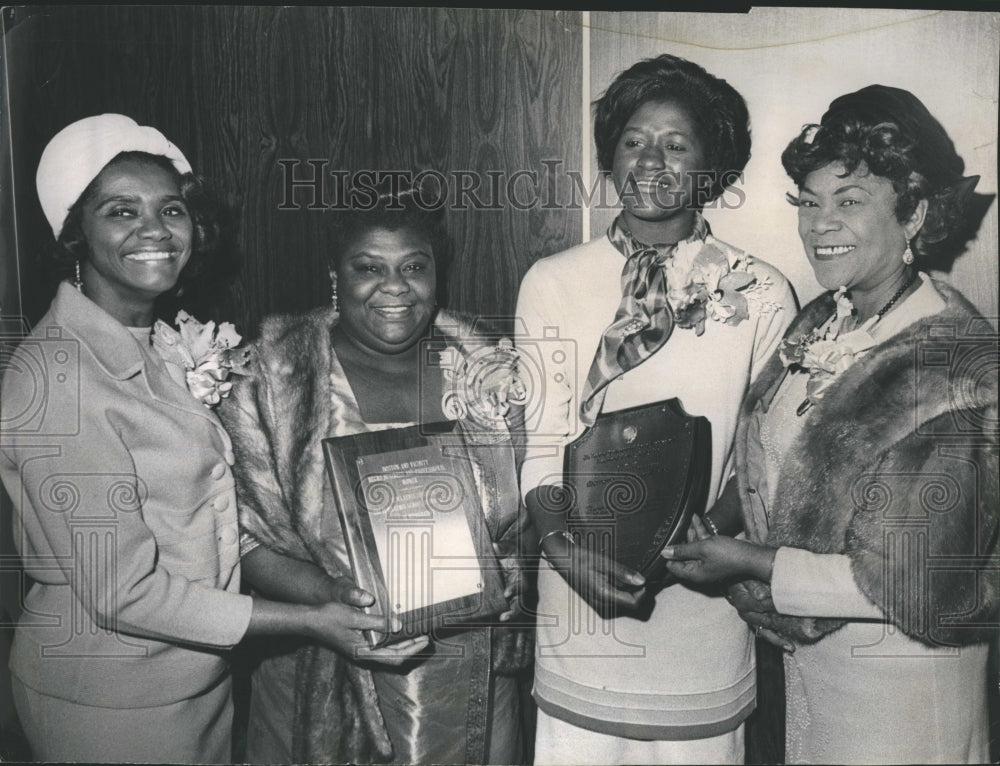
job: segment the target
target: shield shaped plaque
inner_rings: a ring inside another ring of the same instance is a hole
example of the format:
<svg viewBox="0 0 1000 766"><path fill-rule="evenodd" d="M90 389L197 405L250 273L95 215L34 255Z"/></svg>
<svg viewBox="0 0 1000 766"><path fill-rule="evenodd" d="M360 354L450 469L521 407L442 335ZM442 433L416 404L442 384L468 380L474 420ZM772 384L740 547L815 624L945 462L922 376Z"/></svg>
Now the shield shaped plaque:
<svg viewBox="0 0 1000 766"><path fill-rule="evenodd" d="M665 545L683 540L692 514L704 512L711 474L711 426L706 418L688 416L676 398L624 410L599 414L594 425L566 447L564 455L564 483L569 503L568 528L578 542L614 556L615 560L639 572L650 582L662 581L669 576L660 553Z"/></svg>

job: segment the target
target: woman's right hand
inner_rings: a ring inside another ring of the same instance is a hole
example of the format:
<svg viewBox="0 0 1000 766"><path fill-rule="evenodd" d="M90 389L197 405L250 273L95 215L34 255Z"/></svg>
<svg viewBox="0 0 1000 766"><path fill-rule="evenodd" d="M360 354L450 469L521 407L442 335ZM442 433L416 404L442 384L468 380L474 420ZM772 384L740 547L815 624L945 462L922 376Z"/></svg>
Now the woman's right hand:
<svg viewBox="0 0 1000 766"><path fill-rule="evenodd" d="M356 587L348 578L337 578L343 585L342 598L313 607L316 613L311 623L309 633L313 639L330 647L356 662L398 666L426 648L430 640L426 635L409 639L384 647L370 648L361 631L366 630L386 631L386 618L382 615L364 612L362 608L374 604L374 597L368 592ZM392 624L388 626L391 632L397 632L402 627L397 618L393 618Z"/></svg>
<svg viewBox="0 0 1000 766"><path fill-rule="evenodd" d="M645 580L641 574L616 562L602 553L577 544L561 534L553 534L546 537L543 544L543 553L549 562L578 594L605 620L636 611L646 595Z"/></svg>
<svg viewBox="0 0 1000 766"><path fill-rule="evenodd" d="M721 535L709 535L701 537L699 532L700 539L691 542L667 546L660 555L667 560L667 568L675 577L700 584L753 578L769 582L776 549L762 545ZM692 520L692 529L705 530L699 521Z"/></svg>
<svg viewBox="0 0 1000 766"><path fill-rule="evenodd" d="M422 636L375 649L370 648L362 632L368 630L397 632L401 627L397 618L387 627L384 615L365 613L364 608L374 604L374 597L366 591L356 587L350 578L340 577L333 582L329 592L332 598L319 603L303 604L280 602L255 597L247 635L296 635L303 636L333 649L354 662L396 666L408 660L428 646L430 638Z"/></svg>

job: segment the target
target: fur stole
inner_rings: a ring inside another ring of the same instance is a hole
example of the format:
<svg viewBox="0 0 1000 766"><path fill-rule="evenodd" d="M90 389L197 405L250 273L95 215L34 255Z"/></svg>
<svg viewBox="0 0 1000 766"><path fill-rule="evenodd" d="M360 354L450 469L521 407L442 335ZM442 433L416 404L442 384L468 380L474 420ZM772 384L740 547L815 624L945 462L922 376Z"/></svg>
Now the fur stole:
<svg viewBox="0 0 1000 766"><path fill-rule="evenodd" d="M1000 511L998 488L996 332L958 292L941 282L934 285L948 306L940 313L917 322L876 347L841 374L812 412L811 421L785 453L772 506L768 510L769 530L760 529L750 510L751 467L747 465L748 424L759 401L769 405L785 371L776 353L747 395L737 436L737 469L746 527L751 538L775 546L788 545L820 553L847 554L858 588L906 635L930 646L985 642L995 635L1000 605L1000 557L997 540ZM845 624L843 619L776 616L773 628L799 643L811 643ZM806 306L785 336L805 335L834 311L832 298L825 294Z"/></svg>
<svg viewBox="0 0 1000 766"><path fill-rule="evenodd" d="M330 575L342 574L339 563L324 543L322 529L325 464L320 441L331 433L330 380L332 348L330 334L336 324L336 315L327 307L301 315L266 317L246 375L237 378L231 395L218 410L233 442L237 458L235 468L241 530L276 552L321 565ZM375 762L391 757L392 749L379 708L371 672L326 649L314 645L300 651L297 661L296 726L293 754L298 761ZM514 673L530 665L533 658L533 630L513 627L494 628L493 663L496 672ZM466 355L490 342L475 332L469 320L442 309L435 320L435 328ZM508 558L503 561L505 570L521 561L512 541L530 538L526 513L519 508L514 521L495 535Z"/></svg>

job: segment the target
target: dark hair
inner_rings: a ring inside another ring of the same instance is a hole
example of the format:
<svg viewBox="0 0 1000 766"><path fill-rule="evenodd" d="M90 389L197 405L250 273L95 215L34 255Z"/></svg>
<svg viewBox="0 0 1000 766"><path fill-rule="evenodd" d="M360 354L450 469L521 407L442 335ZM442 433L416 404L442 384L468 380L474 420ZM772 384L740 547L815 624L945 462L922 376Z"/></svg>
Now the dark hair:
<svg viewBox="0 0 1000 766"><path fill-rule="evenodd" d="M842 163L847 176L864 163L869 172L890 181L897 196L895 213L898 221L903 222L911 216L921 199L927 199L928 207L923 225L912 244L917 253L927 253L928 247L946 240L962 223L967 199L979 177L963 178L964 163L944 129L916 96L905 90L878 85L872 85L834 100L818 125L806 125L798 136L789 143L782 155L783 167L800 189L809 174L834 162Z"/></svg>
<svg viewBox="0 0 1000 766"><path fill-rule="evenodd" d="M181 274L174 292L180 291L184 285L210 271L219 249L222 232L220 209L215 199L208 193L202 180L190 173L181 174L167 157L136 151L119 152L104 168L129 160L147 163L167 171L176 182L193 222L192 255ZM96 176L69 210L60 235L49 253L50 265L56 273L63 277L72 272L77 261L86 261L90 255L90 248L83 230L83 210L97 192Z"/></svg>
<svg viewBox="0 0 1000 766"><path fill-rule="evenodd" d="M407 229L426 237L432 249L437 282L436 293L439 301L443 301L446 294L445 278L450 260L450 248L444 218L444 211L441 205L428 205L421 193L421 189L401 182L394 185L389 183L397 178L373 186L348 189L347 199L351 200L351 207L334 213L329 263L334 270L338 269L340 256L359 236L379 227L393 231Z"/></svg>
<svg viewBox="0 0 1000 766"><path fill-rule="evenodd" d="M594 129L599 168L604 172L612 169L615 150L626 125L635 112L646 103L658 101L676 102L688 112L699 131L699 137L705 146L709 166L706 170L714 171L714 179L707 202L714 200L739 177L749 160L751 143L748 112L744 99L728 82L710 74L697 64L669 54L663 54L657 57L642 60L618 75L602 96L595 103L595 120Z"/></svg>

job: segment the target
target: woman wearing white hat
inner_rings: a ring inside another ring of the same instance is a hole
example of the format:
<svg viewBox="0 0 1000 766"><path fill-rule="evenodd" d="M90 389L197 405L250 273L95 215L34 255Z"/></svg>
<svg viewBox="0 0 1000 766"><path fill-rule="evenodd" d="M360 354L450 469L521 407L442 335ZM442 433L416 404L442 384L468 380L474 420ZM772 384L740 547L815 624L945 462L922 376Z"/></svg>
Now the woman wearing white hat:
<svg viewBox="0 0 1000 766"><path fill-rule="evenodd" d="M65 257L74 262L75 283L63 282L47 314L9 360L2 385L0 478L15 504L15 539L32 584L10 656L15 703L35 758L48 761L229 762L232 709L227 650L248 634L299 634L373 661L398 665L426 644L426 638L375 651L366 650L360 630L383 627L382 618L361 611L373 598L345 579L337 600L315 606L280 604L240 595L239 555L231 444L212 408L229 391L228 374L237 365L239 337L230 325L201 325L182 312L180 333L153 318L154 299L173 289L212 245L216 228L202 202L200 186L183 154L158 131L121 115L105 114L76 121L55 136L42 154L36 180L42 208Z"/></svg>

